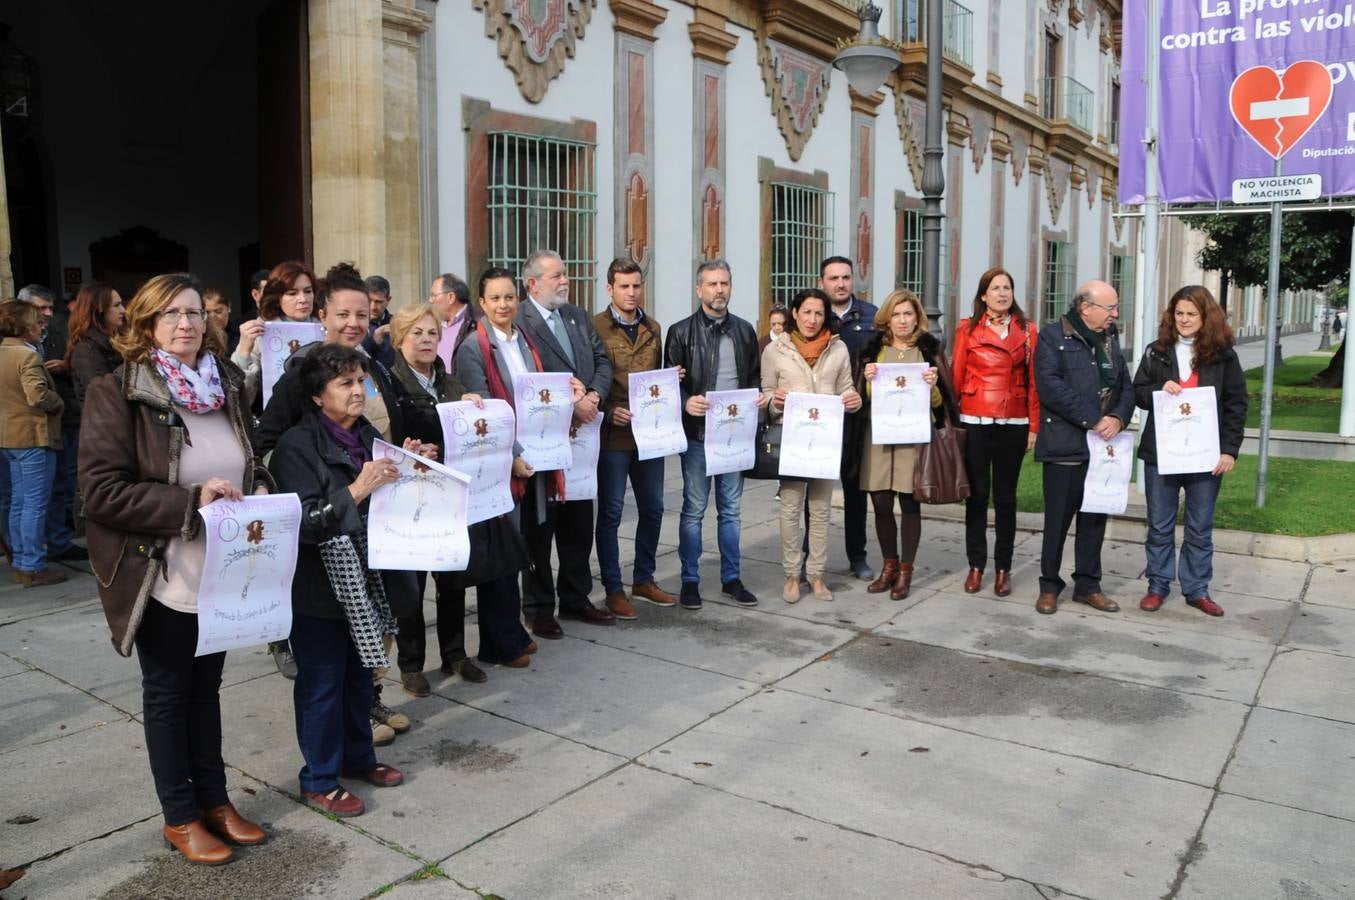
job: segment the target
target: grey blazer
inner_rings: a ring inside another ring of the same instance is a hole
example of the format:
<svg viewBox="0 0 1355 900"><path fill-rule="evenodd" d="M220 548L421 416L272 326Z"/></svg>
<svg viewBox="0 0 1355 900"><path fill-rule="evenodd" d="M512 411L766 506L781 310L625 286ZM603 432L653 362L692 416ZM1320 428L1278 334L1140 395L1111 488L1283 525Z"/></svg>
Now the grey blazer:
<svg viewBox="0 0 1355 900"><path fill-rule="evenodd" d="M585 384L585 390L596 391L602 404L606 402L613 379L613 367L589 316L577 306L567 304L556 311L563 319L574 352L575 362L572 366L562 347L530 298L524 298L519 305L516 320L517 326L527 332L541 356L544 372L571 372Z"/></svg>

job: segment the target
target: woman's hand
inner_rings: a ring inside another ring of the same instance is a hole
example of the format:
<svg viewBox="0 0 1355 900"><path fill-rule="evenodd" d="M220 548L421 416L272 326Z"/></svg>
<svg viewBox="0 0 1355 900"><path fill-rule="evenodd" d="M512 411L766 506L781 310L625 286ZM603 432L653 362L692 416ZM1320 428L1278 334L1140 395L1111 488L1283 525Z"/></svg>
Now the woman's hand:
<svg viewBox="0 0 1355 900"><path fill-rule="evenodd" d="M399 477L398 467L392 462L388 460L372 460L365 463L362 469L349 487L349 491L356 503L361 503L380 487L397 481Z"/></svg>
<svg viewBox="0 0 1355 900"><path fill-rule="evenodd" d="M865 365L863 374L866 381L873 381L877 371L877 363L871 362Z"/></svg>
<svg viewBox="0 0 1355 900"><path fill-rule="evenodd" d="M478 393L467 392L462 395L460 399L464 402L470 402L478 409L484 409L484 398Z"/></svg>
<svg viewBox="0 0 1355 900"><path fill-rule="evenodd" d="M430 459L437 460L439 447L436 444L428 443L412 438L406 438L403 443L403 449L409 452L422 457Z"/></svg>
<svg viewBox="0 0 1355 900"><path fill-rule="evenodd" d="M1219 476L1232 471L1235 465L1235 457L1229 454L1222 454L1218 462L1212 471L1212 475Z"/></svg>
<svg viewBox="0 0 1355 900"><path fill-rule="evenodd" d="M518 478L530 478L534 473L534 469L521 457L515 457L512 464L512 476Z"/></svg>
<svg viewBox="0 0 1355 900"><path fill-rule="evenodd" d="M777 388L771 396L771 402L774 409L778 411L783 410L788 391L782 388Z"/></svg>
<svg viewBox="0 0 1355 900"><path fill-rule="evenodd" d="M1037 441L1038 433L1032 431L1028 433L1026 445L1026 451L1030 452L1034 450Z"/></svg>
<svg viewBox="0 0 1355 900"><path fill-rule="evenodd" d="M1182 392L1183 388L1178 382L1168 380L1163 386L1163 391L1170 395L1177 395Z"/></svg>
<svg viewBox="0 0 1355 900"><path fill-rule="evenodd" d="M923 380L929 387L933 387L937 384L938 378L938 371L936 367L929 367L923 374Z"/></svg>
<svg viewBox="0 0 1355 900"><path fill-rule="evenodd" d="M243 499L243 495L239 488L226 479L220 478L211 478L201 486L199 507L204 507L217 499L222 498L233 501L239 501Z"/></svg>
<svg viewBox="0 0 1355 900"><path fill-rule="evenodd" d="M853 387L842 394L845 409L849 412L855 412L861 408L862 404L862 399L859 393Z"/></svg>
<svg viewBox="0 0 1355 900"><path fill-rule="evenodd" d="M236 352L242 357L251 355L256 341L264 334L264 324L262 319L254 319L242 322L239 329L240 339Z"/></svg>

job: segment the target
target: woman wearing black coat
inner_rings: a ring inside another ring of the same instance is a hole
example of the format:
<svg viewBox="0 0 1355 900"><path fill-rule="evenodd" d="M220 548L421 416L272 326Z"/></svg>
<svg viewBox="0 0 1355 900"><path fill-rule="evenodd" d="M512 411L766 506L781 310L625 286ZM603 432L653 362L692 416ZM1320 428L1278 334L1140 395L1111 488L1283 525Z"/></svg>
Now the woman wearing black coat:
<svg viewBox="0 0 1355 900"><path fill-rule="evenodd" d="M1138 452L1145 465L1148 530L1145 544L1148 591L1139 604L1142 610L1157 611L1170 593L1171 582L1178 579L1187 604L1211 616L1222 616L1225 610L1209 596L1213 550L1212 533L1215 507L1223 475L1232 470L1242 442L1248 403L1245 376L1233 347L1234 337L1223 312L1207 288L1195 284L1176 291L1162 315L1157 340L1146 349L1134 381L1136 405L1147 410ZM1214 387L1219 430L1220 460L1210 472L1166 476L1158 471L1152 396L1155 391L1177 394L1189 387ZM1181 493L1185 494L1184 538L1178 571L1175 555L1175 525Z"/></svg>

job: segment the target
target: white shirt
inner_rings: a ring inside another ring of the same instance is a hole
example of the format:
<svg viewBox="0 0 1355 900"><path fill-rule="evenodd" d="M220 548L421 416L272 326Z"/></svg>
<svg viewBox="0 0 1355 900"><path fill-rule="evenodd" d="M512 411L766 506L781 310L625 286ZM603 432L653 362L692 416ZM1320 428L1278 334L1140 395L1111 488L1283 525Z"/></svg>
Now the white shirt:
<svg viewBox="0 0 1355 900"><path fill-rule="evenodd" d="M498 341L505 362L508 368L508 379L515 384L517 376L535 371L528 367L519 344L515 335L510 336L491 324L490 326Z"/></svg>
<svg viewBox="0 0 1355 900"><path fill-rule="evenodd" d="M1189 379L1193 370L1192 363L1193 346L1194 338L1186 338L1179 335L1174 348L1179 375L1182 381Z"/></svg>

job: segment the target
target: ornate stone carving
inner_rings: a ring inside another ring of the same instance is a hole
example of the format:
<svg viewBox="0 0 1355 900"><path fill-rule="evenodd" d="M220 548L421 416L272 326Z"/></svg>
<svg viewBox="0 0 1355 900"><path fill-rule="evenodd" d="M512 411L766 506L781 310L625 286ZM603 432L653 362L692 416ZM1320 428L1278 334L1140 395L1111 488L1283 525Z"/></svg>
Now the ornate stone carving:
<svg viewBox="0 0 1355 900"><path fill-rule="evenodd" d="M705 59L696 59L693 103L693 155L697 162L692 196L693 244L699 261L721 257L724 252L723 234L725 183L725 87L726 65Z"/></svg>
<svg viewBox="0 0 1355 900"><path fill-rule="evenodd" d="M894 91L896 119L905 154L916 190L920 191L923 167L922 149L925 137L924 131L925 109L922 102L899 91Z"/></svg>
<svg viewBox="0 0 1355 900"><path fill-rule="evenodd" d="M852 119L851 221L853 225L850 248L850 254L854 260L854 290L859 297L869 299L872 270L872 251L874 204L874 137L875 119L873 113L853 112Z"/></svg>
<svg viewBox="0 0 1355 900"><path fill-rule="evenodd" d="M625 197L626 209L625 232L625 247L627 255L636 263L642 265L646 264L649 248L649 195L643 172L633 171L627 184Z"/></svg>
<svg viewBox="0 0 1355 900"><path fill-rule="evenodd" d="M486 35L496 39L499 54L515 74L520 91L527 100L534 103L541 101L550 83L563 69L566 58L574 56L576 39L582 38L597 0L471 0L475 7L486 14Z"/></svg>
<svg viewBox="0 0 1355 900"><path fill-rule="evenodd" d="M614 29L619 32L631 34L651 41L655 39L655 30L666 18L668 10L647 0L608 0L614 19Z"/></svg>
<svg viewBox="0 0 1355 900"><path fill-rule="evenodd" d="M721 230L722 206L715 185L709 183L703 192L700 213L700 250L702 259L712 259L721 256L723 251L723 243Z"/></svg>
<svg viewBox="0 0 1355 900"><path fill-rule="evenodd" d="M614 145L616 157L615 208L616 213L615 252L634 261L648 278L653 258L651 239L654 227L654 214L652 188L655 178L653 124L654 112L653 89L653 41L627 32L618 32L616 38L614 126Z"/></svg>
<svg viewBox="0 0 1355 900"><path fill-rule="evenodd" d="M1047 175L1045 179L1046 193L1051 215L1051 221L1057 224L1059 220L1063 204L1070 184L1072 167L1070 163L1057 157L1050 157L1047 162Z"/></svg>
<svg viewBox="0 0 1355 900"><path fill-rule="evenodd" d="M1085 190L1088 208L1093 208L1098 197L1099 193L1099 187L1101 175L1099 169L1095 167L1091 167L1087 171L1086 175Z"/></svg>
<svg viewBox="0 0 1355 900"><path fill-rule="evenodd" d="M792 160L799 159L811 135L826 101L830 81L831 65L825 61L765 37L759 41L759 57L766 92L771 99L772 109Z"/></svg>
<svg viewBox="0 0 1355 900"><path fill-rule="evenodd" d="M980 172L988 147L992 127L992 123L987 115L980 113L973 122L971 140L971 156L975 173Z"/></svg>
<svg viewBox="0 0 1355 900"><path fill-rule="evenodd" d="M1011 164L1014 183L1019 186L1023 177L1030 148L1028 139L1026 135L1018 131L1011 138Z"/></svg>

